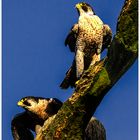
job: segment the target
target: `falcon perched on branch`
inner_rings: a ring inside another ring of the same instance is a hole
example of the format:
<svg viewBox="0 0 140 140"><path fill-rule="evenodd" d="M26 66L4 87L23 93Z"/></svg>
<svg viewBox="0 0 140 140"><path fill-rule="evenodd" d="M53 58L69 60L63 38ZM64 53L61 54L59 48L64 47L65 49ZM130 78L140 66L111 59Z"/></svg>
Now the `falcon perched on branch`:
<svg viewBox="0 0 140 140"><path fill-rule="evenodd" d="M45 120L46 120L53 115L56 114L61 107L62 106L62 102L55 98L47 98L37 97L30 96L22 98L18 103L18 106L20 106L24 108L25 110L25 112L17 114L13 119L11 123L12 134L14 139L15 140L34 140L33 134L32 134L30 130L37 132L39 128L43 125Z"/></svg>
<svg viewBox="0 0 140 140"><path fill-rule="evenodd" d="M72 88L75 84L76 80L80 78L84 70L89 69L87 68L91 65L93 65L98 61L100 61L100 55L102 51L110 45L112 37L112 32L109 26L105 24L103 24L102 20L97 16L90 5L86 3L83 2L81 3L76 4L76 8L78 12L79 16L79 18L78 23L73 26L67 37L65 41L65 45L68 45L71 51L71 52L75 52L75 58L72 66L68 71L65 78L61 84L60 87L65 89L72 85Z"/></svg>
<svg viewBox="0 0 140 140"><path fill-rule="evenodd" d="M16 115L13 119L11 123L11 127L12 133L14 140L34 140L34 137L31 131L31 130L36 132L37 134L43 124L44 124L45 119L46 120L53 115L56 114L61 107L63 103L57 99L55 98L46 98L29 96L23 98L18 102L18 106L22 107L26 110L22 113L20 113ZM98 120L93 117L92 117L88 124L86 129L85 130L84 140L94 139L99 140L105 140L105 130L103 126Z"/></svg>

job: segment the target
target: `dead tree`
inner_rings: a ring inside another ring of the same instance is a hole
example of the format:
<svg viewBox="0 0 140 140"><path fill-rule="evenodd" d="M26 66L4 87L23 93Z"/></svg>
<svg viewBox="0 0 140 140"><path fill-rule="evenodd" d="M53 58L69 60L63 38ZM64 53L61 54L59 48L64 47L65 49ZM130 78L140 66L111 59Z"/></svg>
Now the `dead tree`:
<svg viewBox="0 0 140 140"><path fill-rule="evenodd" d="M84 73L80 79L77 84L74 92L70 98L65 102L59 112L54 116L46 121L44 125L36 137L36 140L82 140L84 136L84 131L89 121L99 105L103 98L124 73L127 71L137 58L138 54L138 0L126 0L119 17L117 25L116 34L114 37L110 47L108 51L107 57L105 58L95 65L90 67Z"/></svg>

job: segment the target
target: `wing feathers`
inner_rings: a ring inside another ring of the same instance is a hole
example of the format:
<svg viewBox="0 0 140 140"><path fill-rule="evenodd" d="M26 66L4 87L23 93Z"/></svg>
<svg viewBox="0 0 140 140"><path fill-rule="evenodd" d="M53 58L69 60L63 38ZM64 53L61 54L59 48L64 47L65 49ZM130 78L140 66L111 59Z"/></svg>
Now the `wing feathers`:
<svg viewBox="0 0 140 140"><path fill-rule="evenodd" d="M71 29L65 40L65 46L67 46L68 45L71 52L75 52L75 48L77 36L78 30L78 24L74 24L74 25Z"/></svg>

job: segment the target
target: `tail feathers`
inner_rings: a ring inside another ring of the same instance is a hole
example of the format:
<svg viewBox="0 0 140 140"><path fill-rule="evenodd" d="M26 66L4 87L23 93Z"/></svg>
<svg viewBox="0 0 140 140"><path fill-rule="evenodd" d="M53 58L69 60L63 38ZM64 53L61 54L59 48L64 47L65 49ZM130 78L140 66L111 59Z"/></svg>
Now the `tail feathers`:
<svg viewBox="0 0 140 140"><path fill-rule="evenodd" d="M60 85L60 86L62 89L66 89L69 88L70 84L67 78L65 78Z"/></svg>
<svg viewBox="0 0 140 140"><path fill-rule="evenodd" d="M63 89L66 89L70 87L75 87L75 82L77 81L76 74L75 63L73 63L73 64L67 72L65 77L61 84L60 83L60 87Z"/></svg>
<svg viewBox="0 0 140 140"><path fill-rule="evenodd" d="M71 68L67 71L66 76L60 85L60 86L62 89L66 89L69 88L70 84L70 78Z"/></svg>

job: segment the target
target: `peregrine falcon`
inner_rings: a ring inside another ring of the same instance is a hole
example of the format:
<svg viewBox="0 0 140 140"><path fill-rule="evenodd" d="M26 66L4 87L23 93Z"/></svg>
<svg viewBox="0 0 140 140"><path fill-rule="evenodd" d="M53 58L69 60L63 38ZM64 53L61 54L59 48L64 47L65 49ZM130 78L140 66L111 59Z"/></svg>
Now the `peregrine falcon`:
<svg viewBox="0 0 140 140"><path fill-rule="evenodd" d="M34 140L34 137L31 131L30 130L34 131L36 132L39 127L43 125L45 120L46 120L53 115L56 114L61 107L62 106L62 102L55 98L47 98L37 97L29 96L23 98L18 102L18 106L22 107L26 110L22 113L20 113L16 115L13 119L11 123L11 127L12 133L14 140Z"/></svg>
<svg viewBox="0 0 140 140"><path fill-rule="evenodd" d="M112 32L110 28L107 24L103 24L102 20L97 16L90 5L86 3L83 2L81 3L76 4L76 8L78 12L79 16L78 23L74 25L66 38L65 43L65 45L68 45L70 49L71 52L75 52L75 58L72 66L68 71L65 78L61 84L60 87L65 89L66 88L70 87L69 86L73 87L75 85L75 81L80 78L84 70L89 69L87 68L91 65L94 65L96 62L100 60L100 55L102 51L110 45L112 37Z"/></svg>

